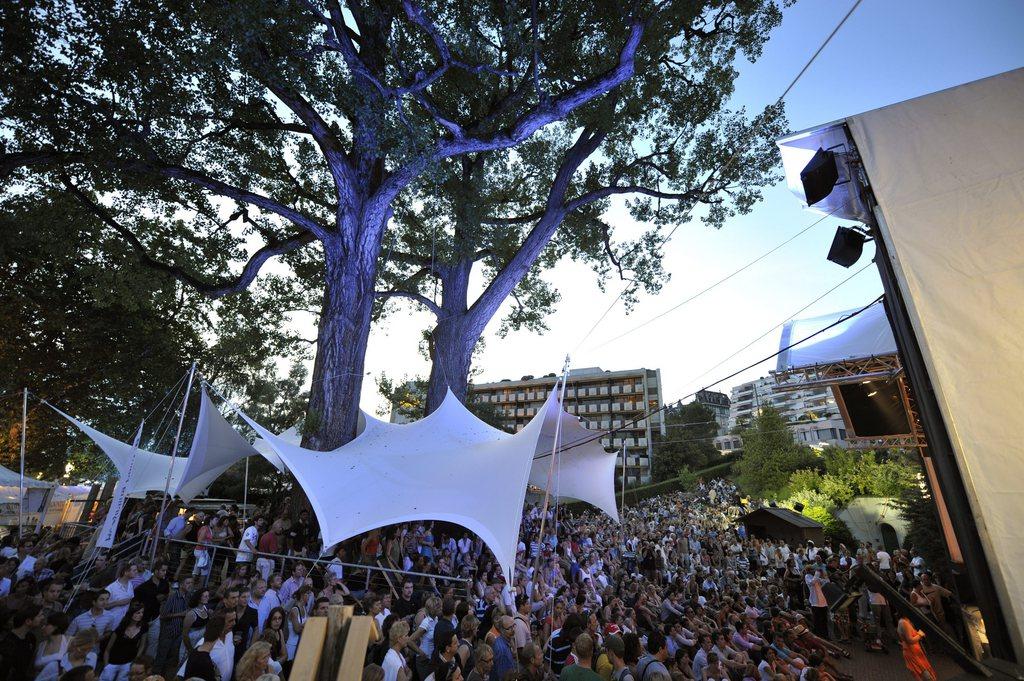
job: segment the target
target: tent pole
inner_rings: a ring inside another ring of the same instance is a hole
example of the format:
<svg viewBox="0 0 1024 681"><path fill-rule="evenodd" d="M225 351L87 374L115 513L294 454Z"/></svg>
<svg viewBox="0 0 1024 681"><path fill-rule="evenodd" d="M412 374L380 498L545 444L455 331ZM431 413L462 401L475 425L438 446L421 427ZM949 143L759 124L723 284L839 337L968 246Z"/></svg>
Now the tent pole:
<svg viewBox="0 0 1024 681"><path fill-rule="evenodd" d="M543 545L545 524L550 498L550 494L554 470L555 458L558 452L560 436L561 418L561 412L563 408L570 359L567 354L564 362L558 407L558 417L556 421L555 434L553 439L551 459L549 466L548 476L541 516L540 532L538 542L538 552L535 559L534 572L534 577L539 579L539 564Z"/></svg>
<svg viewBox="0 0 1024 681"><path fill-rule="evenodd" d="M23 529L25 498L25 463L26 441L27 413L28 390L26 386L23 390L22 421L20 439L20 487L19 510L19 542L22 537Z"/></svg>
<svg viewBox="0 0 1024 681"><path fill-rule="evenodd" d="M249 476L249 471L250 457L247 456L245 462L245 471L243 493L243 507L242 511L243 515L243 521L247 521L247 500Z"/></svg>
<svg viewBox="0 0 1024 681"><path fill-rule="evenodd" d="M620 502L620 513L624 511L624 506L626 478L626 454L625 439L623 439L622 450L622 474L621 479Z"/></svg>
<svg viewBox="0 0 1024 681"><path fill-rule="evenodd" d="M172 449L171 459L162 498L161 509L157 519L155 534L150 560L155 560L163 520L168 501L169 487L177 454L181 433L186 413L187 404L189 399L195 373L197 362L193 361L189 374L188 382L181 408L180 416Z"/></svg>

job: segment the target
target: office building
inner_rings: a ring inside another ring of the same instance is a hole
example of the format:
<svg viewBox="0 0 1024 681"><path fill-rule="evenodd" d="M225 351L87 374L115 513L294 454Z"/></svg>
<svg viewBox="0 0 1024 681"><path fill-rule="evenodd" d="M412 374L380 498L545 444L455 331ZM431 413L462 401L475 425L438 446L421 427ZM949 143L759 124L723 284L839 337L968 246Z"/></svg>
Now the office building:
<svg viewBox="0 0 1024 681"><path fill-rule="evenodd" d="M617 478L622 479L624 465L627 486L650 482L651 477L652 435L656 429L664 436L664 422L660 412L648 418L643 415L661 408L663 397L659 370L643 369L611 371L590 367L570 371L567 382L564 406L568 412L579 416L587 427L593 430L623 429L601 440L604 447L619 451ZM541 377L525 376L519 380L504 379L496 382L471 385L467 399L495 404L507 430L518 432L534 417L556 384L557 376L552 373ZM621 458L625 446L625 463Z"/></svg>

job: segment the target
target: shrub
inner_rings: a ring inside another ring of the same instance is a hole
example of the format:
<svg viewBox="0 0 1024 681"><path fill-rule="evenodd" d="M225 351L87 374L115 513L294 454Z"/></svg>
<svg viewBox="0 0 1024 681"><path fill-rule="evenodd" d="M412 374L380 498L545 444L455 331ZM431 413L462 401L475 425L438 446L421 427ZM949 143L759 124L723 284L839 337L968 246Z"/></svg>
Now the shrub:
<svg viewBox="0 0 1024 681"><path fill-rule="evenodd" d="M848 547L852 547L856 544L852 533L846 523L827 508L820 506L808 506L802 511L804 515L822 524L826 539L832 542L834 547L843 542Z"/></svg>

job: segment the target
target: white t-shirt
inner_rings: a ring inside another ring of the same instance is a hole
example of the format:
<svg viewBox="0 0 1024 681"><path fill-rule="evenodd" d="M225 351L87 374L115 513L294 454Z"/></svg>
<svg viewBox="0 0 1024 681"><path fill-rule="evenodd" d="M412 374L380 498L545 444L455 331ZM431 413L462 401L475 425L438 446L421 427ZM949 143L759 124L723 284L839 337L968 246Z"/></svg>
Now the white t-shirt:
<svg viewBox="0 0 1024 681"><path fill-rule="evenodd" d="M391 613L390 609L384 608L381 613L379 613L374 617L377 623L379 628L383 631L383 627L384 621Z"/></svg>
<svg viewBox="0 0 1024 681"><path fill-rule="evenodd" d="M766 660L762 660L758 667L761 681L774 681L775 675L770 666Z"/></svg>
<svg viewBox="0 0 1024 681"><path fill-rule="evenodd" d="M134 589L130 582L127 586L123 586L119 581L115 581L105 588L110 594L110 602L122 601L126 599L130 601L134 596ZM129 602L123 605L114 607L108 607L108 612L112 614L111 629L116 629L119 624L128 610Z"/></svg>
<svg viewBox="0 0 1024 681"><path fill-rule="evenodd" d="M815 574L806 574L805 579L809 592L809 604L813 607L827 607L827 601L824 595L821 585L823 580Z"/></svg>
<svg viewBox="0 0 1024 681"><path fill-rule="evenodd" d="M404 657L392 648L390 648L385 656L382 667L384 671L384 681L397 681L399 671L406 666Z"/></svg>
<svg viewBox="0 0 1024 681"><path fill-rule="evenodd" d="M883 550L879 550L876 554L876 558L878 562L880 570L889 570L891 566L891 557L889 553Z"/></svg>
<svg viewBox="0 0 1024 681"><path fill-rule="evenodd" d="M238 548L239 552L236 557L236 562L251 562L253 558L253 554L248 551L247 542L253 547L257 547L259 537L257 528L254 526L249 526L243 532L240 544Z"/></svg>
<svg viewBox="0 0 1024 681"><path fill-rule="evenodd" d="M426 632L419 641L419 647L428 658L432 656L434 648L434 630L438 621L436 617L425 616L418 627Z"/></svg>

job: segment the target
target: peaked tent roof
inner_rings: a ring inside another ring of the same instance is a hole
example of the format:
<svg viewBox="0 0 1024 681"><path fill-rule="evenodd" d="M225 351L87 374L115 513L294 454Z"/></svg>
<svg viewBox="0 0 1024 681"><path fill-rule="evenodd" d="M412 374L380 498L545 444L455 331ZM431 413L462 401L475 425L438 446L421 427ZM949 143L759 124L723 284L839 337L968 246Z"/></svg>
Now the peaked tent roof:
<svg viewBox="0 0 1024 681"><path fill-rule="evenodd" d="M883 305L877 304L871 306L855 317L841 322L831 329L796 347L784 351L778 356L777 370L781 371L821 364L889 355L897 353L894 337ZM847 310L814 317L791 320L784 325L780 340L780 348L786 348L793 343L843 318L856 310Z"/></svg>
<svg viewBox="0 0 1024 681"><path fill-rule="evenodd" d="M96 443L112 461L122 479L131 478L127 482L129 496L144 496L147 492L164 490L167 483L168 470L171 469L169 492L187 502L195 498L234 463L259 452L235 431L215 406L206 391L202 390L198 424L188 457L174 457L149 451L118 440L90 427L51 405L53 409ZM283 471L283 464L277 456L264 454L278 469Z"/></svg>
<svg viewBox="0 0 1024 681"><path fill-rule="evenodd" d="M112 461L122 479L127 479L128 491L129 496L144 496L148 491L163 490L167 483L168 469L172 470L168 489L174 490L178 487L184 467L183 462L173 460L170 456L156 453L124 443L97 430L81 422L53 406L48 405L96 443Z"/></svg>
<svg viewBox="0 0 1024 681"><path fill-rule="evenodd" d="M389 424L364 414L365 427L351 442L333 451L321 452L301 448L296 442L270 432L242 413L238 412L279 455L307 493L328 546L373 529L390 524L429 519L454 522L473 531L487 543L507 574L513 568L527 481L546 486L549 457L557 420L561 414L563 444L593 436L577 420L560 409L554 391L538 415L521 431L513 436L489 426L470 412L449 392L441 406L427 417L409 424ZM614 454L608 454L595 442L566 451L559 464L558 493L590 502L617 519L614 497Z"/></svg>
<svg viewBox="0 0 1024 681"><path fill-rule="evenodd" d="M606 452L600 441L599 434L587 429L579 418L568 413L558 407L558 390L552 389L542 411L544 422L531 470L529 483L538 487L546 488L552 459L551 454L553 447L557 420L561 419L560 439L562 450L555 461L555 476L552 482L552 493L562 497L567 497L584 501L598 508L615 520L619 521L614 485L616 454Z"/></svg>
<svg viewBox="0 0 1024 681"><path fill-rule="evenodd" d="M190 451L177 485L174 489L174 494L186 500L193 498L208 487L233 464L248 457L260 453L231 426L213 403L205 389L201 389L200 411L196 430ZM284 468L280 458L275 455L266 458L283 472Z"/></svg>
<svg viewBox="0 0 1024 681"><path fill-rule="evenodd" d="M536 419L514 437L492 428L475 417L449 392L441 406L424 419L405 425L388 424L369 418L363 431L343 447L325 452L303 449L276 436L245 415L238 412L280 456L308 495L327 546L385 525L428 519L458 523L484 539L508 575L514 566L522 508L530 468L542 419Z"/></svg>

